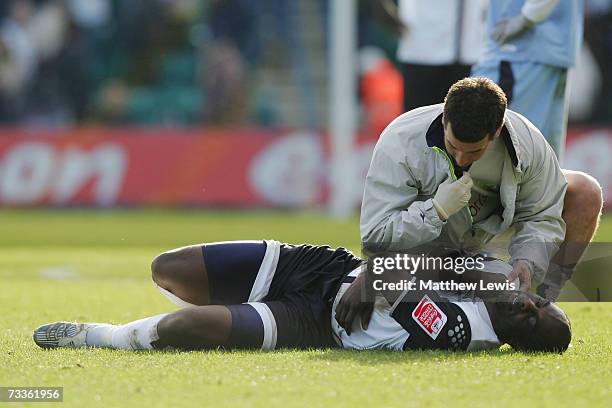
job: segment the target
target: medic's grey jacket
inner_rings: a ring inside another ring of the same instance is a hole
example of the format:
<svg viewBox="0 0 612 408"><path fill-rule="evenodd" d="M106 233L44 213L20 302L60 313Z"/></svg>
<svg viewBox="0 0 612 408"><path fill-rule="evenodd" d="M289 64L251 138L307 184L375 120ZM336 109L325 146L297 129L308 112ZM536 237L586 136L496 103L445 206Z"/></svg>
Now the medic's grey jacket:
<svg viewBox="0 0 612 408"><path fill-rule="evenodd" d="M361 211L361 236L364 247L371 251L387 250L400 251L436 241L458 248L480 248L494 236L513 226L516 230L509 245L510 263L523 259L530 262L537 279L542 278L550 260L565 237L565 224L561 216L567 184L554 154L537 128L518 113L507 110L501 135L506 147L504 162L491 162L489 166L503 166L499 190L501 211L474 225L468 207L451 216L445 223L440 219L432 203L432 199L441 183L448 178L457 179L457 171L444 149L442 117L443 105L439 104L415 109L400 116L385 129L377 143L366 179Z"/></svg>

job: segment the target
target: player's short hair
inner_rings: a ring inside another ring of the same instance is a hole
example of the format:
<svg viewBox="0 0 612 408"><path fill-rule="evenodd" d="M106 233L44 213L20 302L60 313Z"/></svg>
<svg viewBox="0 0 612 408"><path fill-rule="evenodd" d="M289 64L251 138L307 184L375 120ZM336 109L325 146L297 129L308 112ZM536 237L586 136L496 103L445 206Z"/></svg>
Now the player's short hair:
<svg viewBox="0 0 612 408"><path fill-rule="evenodd" d="M566 313L561 309L560 309L566 321L558 320L558 325L552 328L545 334L526 336L512 345L512 347L518 350L532 352L546 352L561 353L567 350L571 342L572 332L571 323Z"/></svg>
<svg viewBox="0 0 612 408"><path fill-rule="evenodd" d="M482 77L471 77L460 80L451 86L444 100L444 125L450 123L454 136L462 142L469 143L479 142L486 136L493 137L496 131L501 127L507 105L507 99L503 90L490 79Z"/></svg>

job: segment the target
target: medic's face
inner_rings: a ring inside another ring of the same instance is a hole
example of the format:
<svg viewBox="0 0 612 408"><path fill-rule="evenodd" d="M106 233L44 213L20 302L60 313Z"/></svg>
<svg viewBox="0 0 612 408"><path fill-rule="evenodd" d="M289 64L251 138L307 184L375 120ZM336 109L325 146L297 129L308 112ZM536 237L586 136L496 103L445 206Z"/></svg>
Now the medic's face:
<svg viewBox="0 0 612 408"><path fill-rule="evenodd" d="M462 142L455 137L450 122L444 124L444 136L445 148L449 155L453 157L458 166L467 171L472 164L483 156L491 141L491 137L488 135L478 142L470 143ZM501 130L501 128L494 136L494 137L498 136Z"/></svg>

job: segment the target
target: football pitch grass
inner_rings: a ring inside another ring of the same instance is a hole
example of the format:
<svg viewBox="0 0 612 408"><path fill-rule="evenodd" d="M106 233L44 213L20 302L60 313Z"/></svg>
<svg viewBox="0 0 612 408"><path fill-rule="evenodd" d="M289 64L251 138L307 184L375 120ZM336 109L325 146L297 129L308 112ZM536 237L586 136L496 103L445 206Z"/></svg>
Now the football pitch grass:
<svg viewBox="0 0 612 408"><path fill-rule="evenodd" d="M234 407L332 406L336 407L505 406L512 407L609 406L612 392L612 303L566 303L562 305L572 320L573 346L564 354L525 354L506 349L492 352L464 353L409 351L405 352L326 350L262 352L134 352L99 349L41 351L32 341L32 329L43 323L60 320L122 323L175 309L151 284L149 266L153 256L164 250L193 243L222 240L271 238L294 243L323 243L359 251L358 219L338 223L315 214L252 212L162 211L0 211L0 386L64 386L64 402L54 406L72 407ZM597 240L612 242L612 218L604 218ZM46 406L40 403L22 404L10 403L6 406Z"/></svg>

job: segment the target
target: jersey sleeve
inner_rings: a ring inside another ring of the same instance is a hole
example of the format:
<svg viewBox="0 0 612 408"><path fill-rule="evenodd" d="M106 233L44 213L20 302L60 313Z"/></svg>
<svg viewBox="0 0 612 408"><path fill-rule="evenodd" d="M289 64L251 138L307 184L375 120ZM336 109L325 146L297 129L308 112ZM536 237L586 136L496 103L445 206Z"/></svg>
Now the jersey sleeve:
<svg viewBox="0 0 612 408"><path fill-rule="evenodd" d="M514 221L516 231L511 240L509 251L511 257L510 264L519 260L527 260L532 266L536 280L541 280L546 272L550 260L564 239L566 226L562 216L563 205L567 184L552 149L541 135L532 138L533 143L530 149L533 153L528 167L524 169L523 174L518 186L519 190L517 194ZM530 126L531 131L539 133L535 127Z"/></svg>

